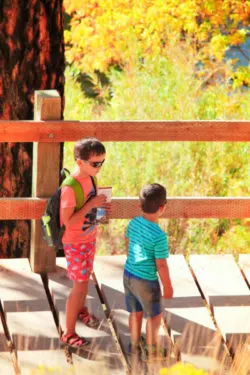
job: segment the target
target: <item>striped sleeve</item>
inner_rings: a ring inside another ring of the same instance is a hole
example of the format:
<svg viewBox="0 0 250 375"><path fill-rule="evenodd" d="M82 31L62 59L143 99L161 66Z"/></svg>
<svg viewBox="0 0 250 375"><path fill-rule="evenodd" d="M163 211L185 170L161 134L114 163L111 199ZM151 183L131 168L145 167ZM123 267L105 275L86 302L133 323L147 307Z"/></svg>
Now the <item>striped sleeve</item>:
<svg viewBox="0 0 250 375"><path fill-rule="evenodd" d="M130 226L131 221L128 225L125 233L125 237L128 238L129 238Z"/></svg>
<svg viewBox="0 0 250 375"><path fill-rule="evenodd" d="M162 259L167 258L169 254L168 249L168 240L166 234L163 232L159 234L155 240L155 244L154 248L155 252L155 258L158 259Z"/></svg>

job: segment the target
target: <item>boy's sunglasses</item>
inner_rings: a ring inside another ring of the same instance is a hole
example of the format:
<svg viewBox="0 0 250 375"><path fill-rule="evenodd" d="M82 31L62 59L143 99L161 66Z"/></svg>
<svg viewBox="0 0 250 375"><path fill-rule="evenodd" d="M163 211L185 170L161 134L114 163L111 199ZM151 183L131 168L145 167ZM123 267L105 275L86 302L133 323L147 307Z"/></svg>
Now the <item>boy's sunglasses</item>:
<svg viewBox="0 0 250 375"><path fill-rule="evenodd" d="M84 162L92 167L97 168L101 167L105 161L105 158L103 161L99 162L91 162L87 160L83 160Z"/></svg>

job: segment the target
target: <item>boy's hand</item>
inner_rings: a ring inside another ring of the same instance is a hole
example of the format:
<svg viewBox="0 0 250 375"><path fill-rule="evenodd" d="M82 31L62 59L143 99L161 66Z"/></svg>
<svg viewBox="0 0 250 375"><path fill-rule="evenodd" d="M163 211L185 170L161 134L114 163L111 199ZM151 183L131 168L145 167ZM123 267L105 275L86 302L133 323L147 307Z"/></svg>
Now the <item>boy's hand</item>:
<svg viewBox="0 0 250 375"><path fill-rule="evenodd" d="M91 208L105 207L107 198L106 195L102 194L100 195L98 195L92 198L88 203L90 204Z"/></svg>
<svg viewBox="0 0 250 375"><path fill-rule="evenodd" d="M108 213L109 214L110 214L112 210L111 202L107 202L109 203L105 203L104 207L106 211L107 209Z"/></svg>
<svg viewBox="0 0 250 375"><path fill-rule="evenodd" d="M163 298L170 299L173 297L173 290L172 285L168 285L168 286L163 288Z"/></svg>

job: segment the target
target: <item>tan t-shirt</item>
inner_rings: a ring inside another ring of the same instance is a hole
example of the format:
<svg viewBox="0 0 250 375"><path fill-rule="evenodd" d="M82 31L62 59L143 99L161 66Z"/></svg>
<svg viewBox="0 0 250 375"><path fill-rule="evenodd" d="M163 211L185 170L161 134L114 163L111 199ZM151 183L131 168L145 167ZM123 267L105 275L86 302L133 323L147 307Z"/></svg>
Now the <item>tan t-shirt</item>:
<svg viewBox="0 0 250 375"><path fill-rule="evenodd" d="M81 243L85 243L95 241L96 237L96 233L97 229L95 224L92 223L95 221L96 215L96 209L92 209L79 223L67 227L64 233L62 240L63 244ZM72 187L68 186L63 186L61 191L60 212L60 217L63 218L61 213L63 208L76 207L76 202L75 193ZM84 202L86 202L90 197L95 195L95 190L90 176L83 178L79 178L74 176L81 185L84 192ZM61 220L61 226L63 223L61 218Z"/></svg>

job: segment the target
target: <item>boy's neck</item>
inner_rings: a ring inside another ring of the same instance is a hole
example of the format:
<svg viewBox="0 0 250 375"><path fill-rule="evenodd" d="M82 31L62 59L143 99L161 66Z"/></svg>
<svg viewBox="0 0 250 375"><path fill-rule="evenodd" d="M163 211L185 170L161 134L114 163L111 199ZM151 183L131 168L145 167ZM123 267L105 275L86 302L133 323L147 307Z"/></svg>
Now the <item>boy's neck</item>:
<svg viewBox="0 0 250 375"><path fill-rule="evenodd" d="M89 177L89 173L88 175L85 171L81 170L77 165L75 169L72 174L72 175L76 177L83 178Z"/></svg>
<svg viewBox="0 0 250 375"><path fill-rule="evenodd" d="M142 214L143 218L147 220L158 224L159 220L159 216L158 213L148 214L150 213L144 213Z"/></svg>

